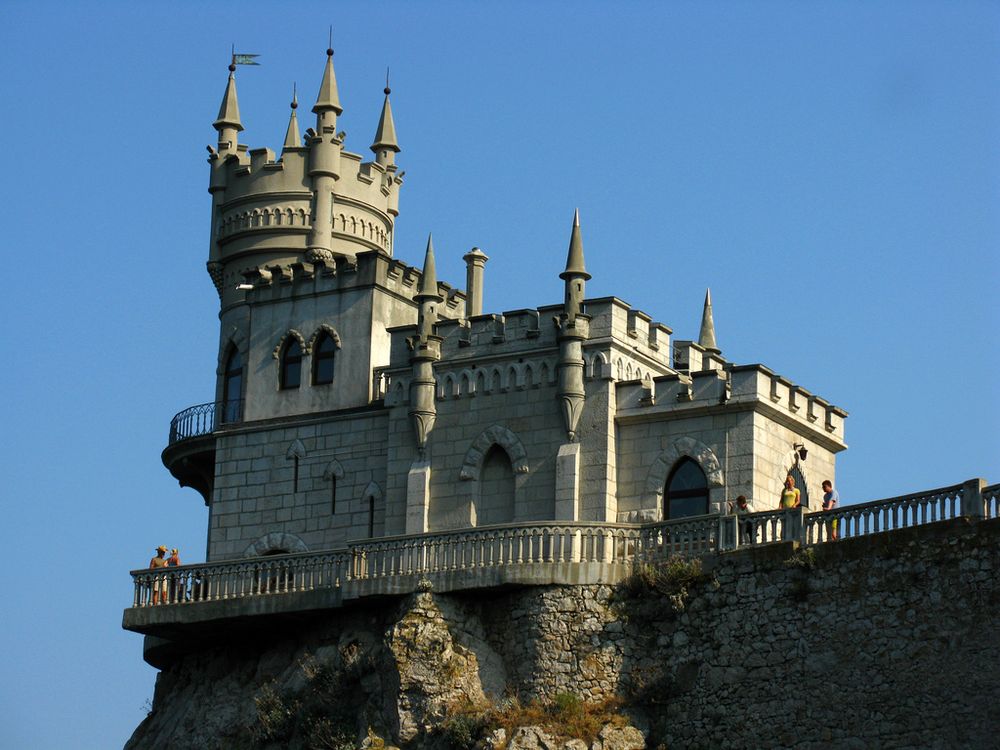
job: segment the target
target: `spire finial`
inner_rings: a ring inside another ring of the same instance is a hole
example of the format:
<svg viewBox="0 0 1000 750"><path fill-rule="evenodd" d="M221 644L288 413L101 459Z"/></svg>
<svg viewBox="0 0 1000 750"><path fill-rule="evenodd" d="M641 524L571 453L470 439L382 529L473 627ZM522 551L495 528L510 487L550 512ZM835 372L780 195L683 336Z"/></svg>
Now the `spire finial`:
<svg viewBox="0 0 1000 750"><path fill-rule="evenodd" d="M327 49L327 59L323 77L317 99L312 111L320 115L325 112L332 111L339 115L343 112L340 105L336 79L333 66L332 29L331 25L330 30L330 45Z"/></svg>
<svg viewBox="0 0 1000 750"><path fill-rule="evenodd" d="M237 58L233 44L231 55L231 61L228 67L229 72L228 81L217 119L212 126L221 133L223 129L234 129L237 133L243 130L240 118L235 80L235 74ZM234 147L236 141L233 137Z"/></svg>
<svg viewBox="0 0 1000 750"><path fill-rule="evenodd" d="M707 287L698 344L710 353L721 354L721 350L717 346L712 308L710 288Z"/></svg>
<svg viewBox="0 0 1000 750"><path fill-rule="evenodd" d="M390 78L389 74L390 70L388 65L386 71L386 84L384 89L384 93L387 97L391 93L390 84Z"/></svg>
<svg viewBox="0 0 1000 750"><path fill-rule="evenodd" d="M293 81L293 97L290 106L291 110L289 122L283 146L283 151L287 149L299 147L302 143L297 121L296 110L298 105L297 100L297 87Z"/></svg>
<svg viewBox="0 0 1000 750"><path fill-rule="evenodd" d="M378 163L385 165L394 163L392 159L388 159L386 152L390 151L398 153L400 150L397 139L395 129L389 97L391 90L389 84L389 66L386 70L386 85L384 89L385 98L373 144L369 147L376 155Z"/></svg>
<svg viewBox="0 0 1000 750"><path fill-rule="evenodd" d="M582 240L579 218L579 211L577 207L574 216L566 266L565 270L560 274L560 278L567 280L578 277L588 280L592 277L585 268Z"/></svg>

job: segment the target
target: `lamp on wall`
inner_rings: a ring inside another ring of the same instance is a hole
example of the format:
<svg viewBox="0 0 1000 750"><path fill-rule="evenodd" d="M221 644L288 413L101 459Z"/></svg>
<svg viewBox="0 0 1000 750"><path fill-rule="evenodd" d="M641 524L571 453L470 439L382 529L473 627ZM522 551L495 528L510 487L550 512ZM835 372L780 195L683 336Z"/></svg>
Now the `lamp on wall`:
<svg viewBox="0 0 1000 750"><path fill-rule="evenodd" d="M793 448L797 453L798 457L803 461L805 461L807 457L808 452L806 448L803 444L795 443L797 444L793 444Z"/></svg>

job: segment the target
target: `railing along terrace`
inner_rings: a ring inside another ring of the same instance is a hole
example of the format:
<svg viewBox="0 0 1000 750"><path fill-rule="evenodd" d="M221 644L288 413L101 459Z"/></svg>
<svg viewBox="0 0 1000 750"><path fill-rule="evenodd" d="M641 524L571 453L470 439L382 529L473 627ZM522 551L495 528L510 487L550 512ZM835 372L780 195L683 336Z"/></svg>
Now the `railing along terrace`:
<svg viewBox="0 0 1000 750"><path fill-rule="evenodd" d="M803 543L812 544L839 539L846 539L875 533L945 520L963 515L964 483L933 490L808 514L805 518Z"/></svg>
<svg viewBox="0 0 1000 750"><path fill-rule="evenodd" d="M242 421L243 405L242 399L229 401L211 402L190 407L176 414L171 421L170 427L169 444L173 444L182 440L209 434L215 431L219 425L238 422Z"/></svg>
<svg viewBox="0 0 1000 750"><path fill-rule="evenodd" d="M195 565L133 571L133 607L213 601L342 588L348 581L370 581L410 575L469 573L464 585L475 585L476 572L523 565L561 565L569 563L631 564L665 559L673 555L700 555L730 551L744 546L793 541L813 545L965 516L992 518L1000 517L1000 484L982 488L979 479L961 484L807 515L802 508L735 515L706 515L646 524L559 522L497 525L434 533L380 538L348 545L344 548L313 553L286 554Z"/></svg>

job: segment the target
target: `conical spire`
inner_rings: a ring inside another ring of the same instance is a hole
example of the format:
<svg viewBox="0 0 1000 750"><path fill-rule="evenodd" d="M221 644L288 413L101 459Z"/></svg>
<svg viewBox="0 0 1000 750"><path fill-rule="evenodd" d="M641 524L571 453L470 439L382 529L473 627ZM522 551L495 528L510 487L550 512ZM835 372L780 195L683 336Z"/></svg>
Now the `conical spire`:
<svg viewBox="0 0 1000 750"><path fill-rule="evenodd" d="M579 218L579 210L576 209L574 217L567 259L566 268L559 277L565 280L578 277L588 280L592 277L585 268L583 249Z"/></svg>
<svg viewBox="0 0 1000 750"><path fill-rule="evenodd" d="M419 289L415 299L419 302L426 299L434 299L441 302L444 298L439 294L436 277L436 269L432 239L432 235L429 234L425 256L422 276Z"/></svg>
<svg viewBox="0 0 1000 750"><path fill-rule="evenodd" d="M702 347L708 352L720 355L721 351L717 346L713 316L712 311L712 306L710 289L706 289L706 294L698 343Z"/></svg>
<svg viewBox="0 0 1000 750"><path fill-rule="evenodd" d="M373 145L369 148L377 154L381 150L389 149L398 153L400 149L397 140L389 97L391 91L388 81L388 70L386 80L386 86L384 90L385 98Z"/></svg>
<svg viewBox="0 0 1000 750"><path fill-rule="evenodd" d="M318 96L312 111L318 114L331 110L340 115L343 111L340 105L337 84L332 61L334 51L332 47L327 49L327 61Z"/></svg>
<svg viewBox="0 0 1000 750"><path fill-rule="evenodd" d="M301 146L302 142L297 122L296 111L298 105L297 100L297 94L293 85L293 99L290 105L291 109L290 118L283 145L283 149L293 148Z"/></svg>
<svg viewBox="0 0 1000 750"><path fill-rule="evenodd" d="M213 127L220 131L225 127L233 128L238 132L243 130L240 118L235 81L236 64L230 64L229 68L230 72L226 89L220 108L217 120L213 123Z"/></svg>

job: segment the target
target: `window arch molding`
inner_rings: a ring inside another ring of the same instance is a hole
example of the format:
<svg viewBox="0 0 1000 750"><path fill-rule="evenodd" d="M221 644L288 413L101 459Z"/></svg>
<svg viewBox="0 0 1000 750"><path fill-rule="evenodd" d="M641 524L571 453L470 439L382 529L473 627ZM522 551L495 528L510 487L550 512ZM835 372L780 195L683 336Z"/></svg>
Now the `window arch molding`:
<svg viewBox="0 0 1000 750"><path fill-rule="evenodd" d="M675 465L683 458L687 457L696 462L705 474L711 499L712 490L724 487L724 474L717 456L706 444L689 437L674 439L671 444L661 452L650 467L645 486L643 507L647 509L656 509L659 513L663 507L663 496L667 480Z"/></svg>
<svg viewBox="0 0 1000 750"><path fill-rule="evenodd" d="M230 352L235 349L240 355L245 366L249 358L249 342L245 333L239 328L234 327L225 338L218 352L217 374L221 379L225 374Z"/></svg>
<svg viewBox="0 0 1000 750"><path fill-rule="evenodd" d="M309 353L309 348L302 333L295 329L288 329L282 336L272 351L272 357L276 360L280 360L283 353L290 340L297 341L301 349L303 357Z"/></svg>
<svg viewBox="0 0 1000 750"><path fill-rule="evenodd" d="M276 550L285 550L290 553L301 553L310 551L308 547L299 536L285 532L272 532L261 537L252 543L244 550L243 557L253 557L264 556Z"/></svg>
<svg viewBox="0 0 1000 750"><path fill-rule="evenodd" d="M471 480L475 481L479 479L483 462L488 452L494 444L499 446L505 450L511 462L512 468L515 474L522 474L527 473L529 468L526 460L527 454L521 441L513 431L501 425L493 425L482 432L473 442L466 454L460 472L460 479L467 481Z"/></svg>
<svg viewBox="0 0 1000 750"><path fill-rule="evenodd" d="M304 351L311 354L318 339L324 333L332 339L335 346L338 350L342 348L342 343L339 334L333 326L325 323L319 326L313 333L308 342L304 343Z"/></svg>
<svg viewBox="0 0 1000 750"><path fill-rule="evenodd" d="M334 382L337 354L341 348L341 343L339 335L333 327L327 324L322 324L313 334L307 344L306 349L311 359L309 370L311 385L328 385Z"/></svg>

